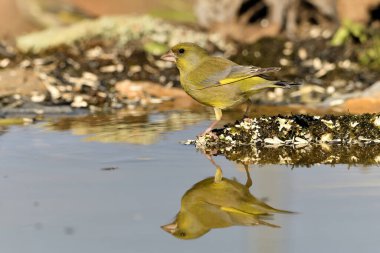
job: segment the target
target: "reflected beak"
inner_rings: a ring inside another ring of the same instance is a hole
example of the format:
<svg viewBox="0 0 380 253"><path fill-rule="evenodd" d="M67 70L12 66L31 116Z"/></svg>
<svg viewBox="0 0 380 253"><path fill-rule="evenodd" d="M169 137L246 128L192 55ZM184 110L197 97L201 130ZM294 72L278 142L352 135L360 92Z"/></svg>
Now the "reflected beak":
<svg viewBox="0 0 380 253"><path fill-rule="evenodd" d="M162 229L167 232L171 234L175 234L174 233L176 230L178 226L177 223L172 223L170 224L169 224L161 226Z"/></svg>
<svg viewBox="0 0 380 253"><path fill-rule="evenodd" d="M175 54L171 51L169 51L169 52L161 56L161 59L166 61L175 62L176 62L176 58Z"/></svg>

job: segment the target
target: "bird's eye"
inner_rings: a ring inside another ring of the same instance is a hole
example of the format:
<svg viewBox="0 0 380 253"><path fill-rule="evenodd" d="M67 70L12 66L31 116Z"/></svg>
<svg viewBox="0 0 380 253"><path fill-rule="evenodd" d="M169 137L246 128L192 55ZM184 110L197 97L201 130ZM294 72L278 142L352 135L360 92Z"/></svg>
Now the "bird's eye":
<svg viewBox="0 0 380 253"><path fill-rule="evenodd" d="M185 237L187 235L183 232L181 232L180 235L181 237Z"/></svg>
<svg viewBox="0 0 380 253"><path fill-rule="evenodd" d="M181 54L183 54L185 51L185 49L181 48L180 48L178 52Z"/></svg>

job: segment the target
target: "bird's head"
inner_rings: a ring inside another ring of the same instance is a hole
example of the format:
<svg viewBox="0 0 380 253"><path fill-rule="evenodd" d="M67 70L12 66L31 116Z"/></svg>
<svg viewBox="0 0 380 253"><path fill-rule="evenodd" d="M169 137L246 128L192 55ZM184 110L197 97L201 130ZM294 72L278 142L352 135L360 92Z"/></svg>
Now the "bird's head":
<svg viewBox="0 0 380 253"><path fill-rule="evenodd" d="M200 64L208 55L208 52L203 48L193 43L180 43L172 47L170 51L160 58L167 61L175 62L178 68L181 72L185 72L190 71Z"/></svg>
<svg viewBox="0 0 380 253"><path fill-rule="evenodd" d="M195 239L201 236L210 231L210 228L208 228L204 226L200 222L194 215L179 212L173 222L170 223L166 225L161 226L162 229L176 237L176 238L186 240L191 239Z"/></svg>
<svg viewBox="0 0 380 253"><path fill-rule="evenodd" d="M163 229L163 230L171 234L175 237L179 239L186 240L195 239L203 235L208 232L209 232L209 229L195 229L195 230L192 228L186 229L188 228L180 228L177 223L170 223L172 224L168 224L160 227Z"/></svg>

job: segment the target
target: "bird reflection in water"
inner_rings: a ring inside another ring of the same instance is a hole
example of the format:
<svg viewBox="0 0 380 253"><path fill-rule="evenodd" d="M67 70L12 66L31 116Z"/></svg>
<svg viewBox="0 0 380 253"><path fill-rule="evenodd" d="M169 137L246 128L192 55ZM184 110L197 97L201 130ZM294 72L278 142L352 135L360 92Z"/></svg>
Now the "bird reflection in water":
<svg viewBox="0 0 380 253"><path fill-rule="evenodd" d="M293 213L289 211L276 209L259 200L250 193L249 189L252 185L252 181L249 172L248 165L244 165L247 178L246 184L242 184L234 179L223 178L221 167L217 165L211 157L208 157L215 166L216 170L215 176L204 179L192 186L183 196L181 202L181 207L173 222L161 227L165 231L180 239L194 239L200 237L215 228L224 228L232 226L248 226L261 225L278 228L276 225L266 221L272 218L273 213Z"/></svg>

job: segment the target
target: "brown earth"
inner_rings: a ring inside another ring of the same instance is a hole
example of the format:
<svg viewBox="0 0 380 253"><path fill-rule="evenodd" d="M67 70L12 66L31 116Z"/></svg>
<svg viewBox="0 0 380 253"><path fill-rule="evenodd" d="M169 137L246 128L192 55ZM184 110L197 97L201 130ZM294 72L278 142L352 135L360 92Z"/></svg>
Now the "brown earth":
<svg viewBox="0 0 380 253"><path fill-rule="evenodd" d="M137 1L105 0L67 0L82 9L96 15L108 15L123 14L130 13L143 14L153 9L158 8L162 6L162 1L158 0L141 0Z"/></svg>
<svg viewBox="0 0 380 253"><path fill-rule="evenodd" d="M380 113L380 98L371 97L367 98L366 97L362 98L353 98L346 101L340 108L342 111L347 112L354 114L373 113Z"/></svg>
<svg viewBox="0 0 380 253"><path fill-rule="evenodd" d="M137 1L121 0L65 0L68 2L72 3L90 14L97 15L132 14L141 14L146 13L156 8L165 7L162 0L141 0ZM17 6L16 0L0 0L0 37L12 37L16 35L24 34L37 29L39 27L28 19ZM55 0L23 0L25 1L57 1ZM22 0L17 0L21 2Z"/></svg>
<svg viewBox="0 0 380 253"><path fill-rule="evenodd" d="M9 95L18 94L22 95L29 96L34 92L45 93L46 89L44 85L43 85L41 81L32 70L19 68L11 69L2 70L0 77L0 97Z"/></svg>
<svg viewBox="0 0 380 253"><path fill-rule="evenodd" d="M32 31L36 28L22 15L20 10L18 9L16 4L14 0L0 0L0 37L11 37L18 34L23 34Z"/></svg>

